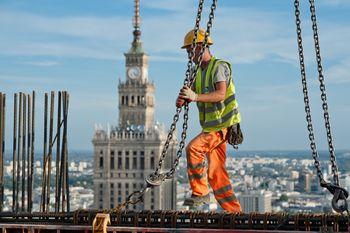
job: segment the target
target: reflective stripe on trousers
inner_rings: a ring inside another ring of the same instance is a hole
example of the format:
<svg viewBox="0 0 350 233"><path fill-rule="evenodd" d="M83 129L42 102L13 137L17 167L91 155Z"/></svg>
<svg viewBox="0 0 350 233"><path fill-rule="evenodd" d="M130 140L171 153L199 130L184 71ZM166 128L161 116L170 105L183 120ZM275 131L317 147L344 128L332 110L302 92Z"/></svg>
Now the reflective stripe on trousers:
<svg viewBox="0 0 350 233"><path fill-rule="evenodd" d="M241 212L241 207L235 195L225 166L226 156L226 136L227 130L225 129L220 131L207 133L203 132L198 135L190 142L186 148L188 166L187 170L192 191L193 194L201 196L209 194L208 181L212 188L216 199L223 209L230 212ZM206 155L208 160L208 169L204 165Z"/></svg>

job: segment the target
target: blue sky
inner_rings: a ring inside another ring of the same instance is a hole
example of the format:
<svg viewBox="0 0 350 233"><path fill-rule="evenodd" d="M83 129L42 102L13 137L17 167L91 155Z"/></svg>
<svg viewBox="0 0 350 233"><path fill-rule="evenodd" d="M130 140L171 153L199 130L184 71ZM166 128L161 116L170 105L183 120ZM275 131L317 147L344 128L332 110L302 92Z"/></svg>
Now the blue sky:
<svg viewBox="0 0 350 233"><path fill-rule="evenodd" d="M71 98L69 125L69 148L74 149L92 149L91 141L95 123L115 125L118 121L118 104L117 87L119 79L125 80L124 53L129 49L132 39L133 0L77 0L73 1L55 0L2 0L0 6L0 91L7 93L11 104L13 92L36 90L41 97L45 91L56 90L69 90ZM292 149L308 149L308 143L298 62L293 1L271 0L267 1L255 0L219 0L218 8L214 22L212 36L215 43L211 49L216 56L232 62L237 94L243 119L242 125L245 135L245 143L241 148L245 150ZM179 89L182 85L186 66L186 54L180 48L184 35L194 24L197 1L183 0L141 0L141 19L142 39L145 50L150 56L150 79L156 83L156 119L164 124L168 129L175 110L174 103ZM349 14L350 4L349 0L318 0L317 5L319 29L332 127L336 149L349 149L350 115L350 75L348 71L350 67L350 19ZM323 126L320 97L318 86L307 1L302 1L303 31L313 117L318 145L319 149L326 149L325 131ZM192 104L190 120L189 139L200 131L196 107ZM207 20L208 10L205 10L202 22ZM37 142L42 136L39 126ZM6 119L11 119L11 106ZM42 114L38 113L38 122L42 120ZM7 136L11 135L9 127L7 127ZM210 9L208 0L205 8ZM8 149L11 141L8 136ZM38 111L43 110L38 105Z"/></svg>

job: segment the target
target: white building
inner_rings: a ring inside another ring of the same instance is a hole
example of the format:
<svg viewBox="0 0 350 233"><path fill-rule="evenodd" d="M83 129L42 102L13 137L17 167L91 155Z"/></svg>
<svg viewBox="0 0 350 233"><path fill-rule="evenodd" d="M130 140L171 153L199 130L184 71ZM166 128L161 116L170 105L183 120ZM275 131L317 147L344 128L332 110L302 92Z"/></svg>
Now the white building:
<svg viewBox="0 0 350 233"><path fill-rule="evenodd" d="M271 203L272 193L269 191L267 191L262 190L257 192L252 192L248 194L242 194L238 196L238 199L241 205L243 212L247 213L254 212L264 213L267 212L271 212L272 208L271 207Z"/></svg>

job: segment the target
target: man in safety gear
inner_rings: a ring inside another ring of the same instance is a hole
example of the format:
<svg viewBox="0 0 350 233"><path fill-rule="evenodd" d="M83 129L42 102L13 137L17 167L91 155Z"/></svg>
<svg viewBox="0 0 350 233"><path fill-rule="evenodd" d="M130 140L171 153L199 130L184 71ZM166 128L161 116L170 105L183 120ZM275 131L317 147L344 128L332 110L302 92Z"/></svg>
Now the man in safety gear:
<svg viewBox="0 0 350 233"><path fill-rule="evenodd" d="M242 212L241 207L235 195L225 166L226 154L226 147L228 128L234 126L239 123L241 119L237 102L235 98L235 89L232 78L231 66L228 62L218 59L211 55L208 46L213 44L212 38L208 37L201 64L196 75L192 88L185 86L181 89L176 102L176 107L181 107L185 101L190 102L196 102L199 112L199 120L203 131L193 139L186 147L187 159L187 170L192 192L192 196L184 201L184 205L191 206L197 206L209 203L210 199L209 194L208 181L213 191L216 199L223 209L230 213L237 212ZM205 39L205 30L199 29L197 35L193 61L197 66L199 63L199 55ZM194 30L190 30L184 38L184 44L182 48L190 52L192 42L194 38ZM208 165L205 164L205 157L207 157Z"/></svg>

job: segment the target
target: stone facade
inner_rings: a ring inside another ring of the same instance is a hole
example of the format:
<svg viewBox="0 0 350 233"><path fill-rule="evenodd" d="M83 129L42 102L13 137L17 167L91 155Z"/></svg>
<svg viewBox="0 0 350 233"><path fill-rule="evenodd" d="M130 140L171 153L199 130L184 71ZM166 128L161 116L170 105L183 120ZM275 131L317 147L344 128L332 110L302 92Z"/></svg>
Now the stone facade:
<svg viewBox="0 0 350 233"><path fill-rule="evenodd" d="M163 125L154 122L154 116L155 100L154 96L155 86L148 78L148 56L144 53L140 39L141 34L139 22L139 1L135 0L134 34L134 39L130 50L124 54L126 59L126 81L120 81L118 86L119 102L119 123L117 127L108 127L106 131L100 127L95 127L94 137L92 141L94 148L94 203L96 209L108 209L116 207L119 203L123 202L133 192L141 189L145 184L144 179L154 170L158 163L167 134ZM176 179L165 182L166 183L149 191L145 194L143 203L133 206L129 206L126 208L137 210L145 209L152 210L176 210ZM175 138L170 144L163 169L168 170L171 166L172 162L176 156L176 149L177 143Z"/></svg>

